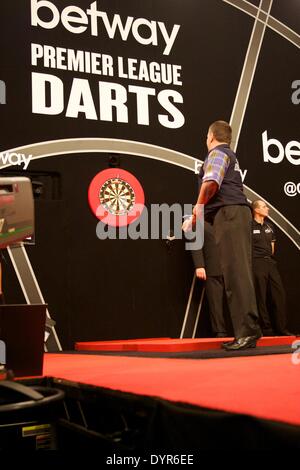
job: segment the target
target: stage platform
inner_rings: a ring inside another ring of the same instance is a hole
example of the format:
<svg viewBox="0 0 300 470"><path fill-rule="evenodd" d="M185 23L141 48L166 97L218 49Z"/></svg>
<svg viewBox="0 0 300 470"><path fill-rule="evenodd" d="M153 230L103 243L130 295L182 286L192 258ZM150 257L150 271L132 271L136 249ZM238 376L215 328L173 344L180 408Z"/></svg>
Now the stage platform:
<svg viewBox="0 0 300 470"><path fill-rule="evenodd" d="M180 339L162 338L150 338L146 339L119 340L111 341L101 341L79 342L75 343L75 351L117 351L122 352L127 351L150 352L186 352L197 351L220 350L224 342L232 340L234 338L199 338L195 339L187 338ZM295 336L275 336L273 337L262 337L257 343L257 347L268 347L287 346L292 345L296 338Z"/></svg>
<svg viewBox="0 0 300 470"><path fill-rule="evenodd" d="M153 338L124 340L104 341L80 342L75 343L75 351L85 354L120 355L131 357L137 357L181 359L209 359L253 356L291 353L293 343L298 339L294 336L278 336L276 337L264 337L259 340L256 348L252 348L240 351L227 351L222 348L222 342L233 340L230 338L200 338L194 339L186 338L182 339L162 338Z"/></svg>
<svg viewBox="0 0 300 470"><path fill-rule="evenodd" d="M258 348L229 353L220 348L223 339L178 340L167 338L155 338L139 340L97 342L99 349L91 352L86 344L84 350L44 354L43 377L18 379L28 385L41 385L62 390L66 393L56 424L58 449L69 451L97 450L100 463L104 463L109 456L142 455L147 460L150 453L199 455L203 450L253 450L300 449L300 375L299 352L295 347L300 341L294 337L261 338Z"/></svg>
<svg viewBox="0 0 300 470"><path fill-rule="evenodd" d="M50 377L98 387L146 396L157 397L167 400L184 403L211 409L255 416L265 419L284 422L295 425L300 425L300 408L299 404L300 388L300 367L293 364L291 355L287 354L279 355L205 360L207 361L174 359L145 358L72 354L46 354L44 360L44 375Z"/></svg>
<svg viewBox="0 0 300 470"><path fill-rule="evenodd" d="M44 356L44 380L50 381L52 386L64 389L66 393L67 415L61 419L60 428L63 432L64 445L73 447L75 433L80 448L82 435L86 446L92 448L99 437L104 452L143 453L153 450L176 452L213 449L257 449L300 448L300 366L293 358L292 344L296 338L283 337L279 338L264 338L260 341L266 346L259 349L274 347L287 349L285 354L262 354L257 356L217 358L207 360L158 357L128 357L128 354L153 354L153 349L149 352L133 350L129 351L87 351L67 353L49 353ZM162 339L142 340L143 347L156 345L178 347L178 340ZM220 344L225 339L181 341L181 344L189 347ZM130 340L127 344L133 347L141 345L140 341ZM184 351L185 354L193 354L198 351ZM73 413L78 404L80 411ZM110 342L111 346L116 347L116 342Z"/></svg>

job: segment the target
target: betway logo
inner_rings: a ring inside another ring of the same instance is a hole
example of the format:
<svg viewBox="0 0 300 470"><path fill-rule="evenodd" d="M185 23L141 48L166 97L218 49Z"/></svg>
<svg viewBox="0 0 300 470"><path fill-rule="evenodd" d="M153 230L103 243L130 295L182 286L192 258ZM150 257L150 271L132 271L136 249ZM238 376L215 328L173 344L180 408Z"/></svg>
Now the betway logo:
<svg viewBox="0 0 300 470"><path fill-rule="evenodd" d="M281 163L285 156L289 162L294 165L300 165L300 142L294 140L287 143L285 148L279 140L273 138L269 139L268 138L267 130L262 133L263 155L264 162L270 162L276 164ZM269 150L272 145L276 150L272 152L273 154L271 155Z"/></svg>
<svg viewBox="0 0 300 470"><path fill-rule="evenodd" d="M106 32L110 39L114 39L117 29L123 41L127 41L130 31L136 41L143 45L150 45L157 46L159 40L163 40L165 47L163 53L165 55L169 55L179 31L180 25L175 24L169 34L164 23L159 21L150 21L144 18L134 18L130 16L123 20L119 14L114 14L111 23L106 12L98 10L97 5L97 1L92 2L86 11L78 7L73 5L65 7L60 13L57 7L50 0L31 0L31 26L39 26L46 29L54 29L61 22L65 29L74 34L80 34L85 32L89 27L92 36L99 36L99 25L98 20L101 20L100 28L104 26ZM47 9L47 14L48 20L41 19L41 16L45 19L45 11L39 16L39 10L44 10Z"/></svg>
<svg viewBox="0 0 300 470"><path fill-rule="evenodd" d="M13 153L7 152L2 152L4 153L0 153L0 163L2 163L2 165L19 165L24 164L24 168L22 169L26 170L29 164L32 157L32 154L26 156L25 154L17 153L11 152Z"/></svg>

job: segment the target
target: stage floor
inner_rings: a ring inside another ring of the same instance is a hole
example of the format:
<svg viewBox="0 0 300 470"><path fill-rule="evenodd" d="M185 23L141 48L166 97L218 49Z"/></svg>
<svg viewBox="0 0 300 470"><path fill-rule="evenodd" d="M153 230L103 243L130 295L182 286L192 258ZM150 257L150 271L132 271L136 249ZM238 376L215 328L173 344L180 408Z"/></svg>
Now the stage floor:
<svg viewBox="0 0 300 470"><path fill-rule="evenodd" d="M298 426L300 425L300 366L293 363L291 354L284 354L204 360L154 358L79 354L47 353L44 357L44 376L52 377L112 390L189 404L204 408L242 414Z"/></svg>

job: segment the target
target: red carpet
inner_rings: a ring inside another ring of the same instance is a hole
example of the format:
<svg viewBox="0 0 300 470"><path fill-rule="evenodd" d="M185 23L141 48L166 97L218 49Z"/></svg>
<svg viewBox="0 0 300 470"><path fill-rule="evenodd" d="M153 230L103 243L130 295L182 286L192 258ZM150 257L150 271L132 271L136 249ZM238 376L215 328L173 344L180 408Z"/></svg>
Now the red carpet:
<svg viewBox="0 0 300 470"><path fill-rule="evenodd" d="M300 425L300 365L293 365L289 354L269 356L229 358L225 359L191 360L136 358L72 354L46 354L44 361L44 375L116 390L138 394L159 397L167 400L183 402L207 408L251 415L266 419Z"/></svg>
<svg viewBox="0 0 300 470"><path fill-rule="evenodd" d="M128 351L151 352L181 352L207 350L220 349L223 342L233 338L201 338L193 339L189 338L183 339L159 338L153 338L149 339L142 339L110 341L76 342L75 347L76 351ZM292 336L288 337L284 336L279 336L277 337L263 337L257 342L257 346L273 346L290 345L295 341L296 337Z"/></svg>

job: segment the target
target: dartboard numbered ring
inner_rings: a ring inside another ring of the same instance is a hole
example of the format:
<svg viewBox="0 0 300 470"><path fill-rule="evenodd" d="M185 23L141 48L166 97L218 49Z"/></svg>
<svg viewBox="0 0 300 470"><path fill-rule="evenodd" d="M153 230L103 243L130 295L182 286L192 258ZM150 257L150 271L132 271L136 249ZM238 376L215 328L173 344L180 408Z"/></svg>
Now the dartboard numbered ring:
<svg viewBox="0 0 300 470"><path fill-rule="evenodd" d="M95 216L104 223L113 226L125 226L130 224L139 218L144 207L144 192L142 187L138 180L132 174L125 170L116 168L112 169L107 169L100 172L94 177L90 184L88 192L88 198L90 207Z"/></svg>

